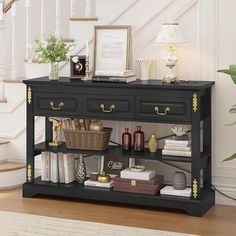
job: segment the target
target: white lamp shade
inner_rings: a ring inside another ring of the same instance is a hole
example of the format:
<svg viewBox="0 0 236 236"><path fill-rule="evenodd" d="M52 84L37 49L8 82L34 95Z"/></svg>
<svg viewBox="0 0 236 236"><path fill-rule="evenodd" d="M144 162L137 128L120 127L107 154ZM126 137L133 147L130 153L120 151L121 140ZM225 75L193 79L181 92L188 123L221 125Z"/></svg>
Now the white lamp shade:
<svg viewBox="0 0 236 236"><path fill-rule="evenodd" d="M177 23L164 23L166 24L162 24L161 27L160 31L159 31L155 40L156 43L167 43L171 44L186 43L185 39L184 39L179 27L179 24Z"/></svg>

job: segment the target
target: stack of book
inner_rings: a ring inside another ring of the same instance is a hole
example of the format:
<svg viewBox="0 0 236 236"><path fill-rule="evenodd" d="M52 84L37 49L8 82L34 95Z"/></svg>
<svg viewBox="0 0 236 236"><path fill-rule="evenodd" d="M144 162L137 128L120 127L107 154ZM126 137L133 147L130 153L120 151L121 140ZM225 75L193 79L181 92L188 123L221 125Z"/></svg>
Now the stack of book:
<svg viewBox="0 0 236 236"><path fill-rule="evenodd" d="M174 156L178 156L191 157L191 141L189 140L180 140L166 139L165 141L165 145L163 150L162 151L162 155Z"/></svg>
<svg viewBox="0 0 236 236"><path fill-rule="evenodd" d="M93 81L100 82L113 82L124 83L128 83L136 81L136 76L134 71L132 70L126 70L122 71L97 71L96 70L95 75L92 79Z"/></svg>
<svg viewBox="0 0 236 236"><path fill-rule="evenodd" d="M171 186L166 186L160 190L160 195L163 196L172 196L187 197L191 197L191 188L188 187L182 190L177 190L173 188L175 187Z"/></svg>
<svg viewBox="0 0 236 236"><path fill-rule="evenodd" d="M140 172L136 172L131 170L128 168L120 172L120 177L118 176L114 178L114 191L137 193L143 194L154 195L158 193L163 186L164 178L160 175L156 175L156 171L154 170L145 170Z"/></svg>
<svg viewBox="0 0 236 236"><path fill-rule="evenodd" d="M41 180L44 181L50 181L54 183L63 183L67 184L73 182L75 179L75 159L74 154L70 153L60 153L46 152L42 152L41 159Z"/></svg>

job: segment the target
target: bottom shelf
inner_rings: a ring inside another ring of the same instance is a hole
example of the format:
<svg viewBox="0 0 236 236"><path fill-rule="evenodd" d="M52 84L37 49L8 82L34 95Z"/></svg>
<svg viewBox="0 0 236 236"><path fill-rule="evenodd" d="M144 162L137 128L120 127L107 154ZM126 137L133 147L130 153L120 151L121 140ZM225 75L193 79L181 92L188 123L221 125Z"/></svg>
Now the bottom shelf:
<svg viewBox="0 0 236 236"><path fill-rule="evenodd" d="M153 207L159 207L173 209L178 209L186 211L189 215L196 216L201 216L205 214L207 210L215 204L215 194L214 190L202 192L201 199L197 200L193 200L188 198L164 196L154 195L156 196L140 194L120 192L116 192L112 190L108 191L93 189L87 189L82 185L75 182L68 184L53 183L49 182L41 181L41 177L39 177L34 180L34 183L25 183L23 186L23 197L33 197L37 195L46 195L62 197L66 197L76 199L93 200L98 201L118 203L130 204L146 206Z"/></svg>

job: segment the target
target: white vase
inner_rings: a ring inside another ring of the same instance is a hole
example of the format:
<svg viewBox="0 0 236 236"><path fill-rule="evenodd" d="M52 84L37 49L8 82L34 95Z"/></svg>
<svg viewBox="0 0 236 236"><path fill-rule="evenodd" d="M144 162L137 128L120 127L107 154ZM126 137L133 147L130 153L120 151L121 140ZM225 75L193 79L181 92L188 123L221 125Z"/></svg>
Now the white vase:
<svg viewBox="0 0 236 236"><path fill-rule="evenodd" d="M149 80L150 76L149 77L150 69L151 65L153 61L152 59L137 59L137 61L141 71L141 80Z"/></svg>

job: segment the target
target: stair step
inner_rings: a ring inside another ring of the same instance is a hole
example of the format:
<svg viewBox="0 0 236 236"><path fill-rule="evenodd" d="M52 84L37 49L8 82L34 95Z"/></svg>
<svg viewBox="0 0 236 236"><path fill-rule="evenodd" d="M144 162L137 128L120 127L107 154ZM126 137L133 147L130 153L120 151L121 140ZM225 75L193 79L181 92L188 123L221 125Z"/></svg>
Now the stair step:
<svg viewBox="0 0 236 236"><path fill-rule="evenodd" d="M22 83L22 81L23 77L22 79L12 80L8 79L10 80L2 80L6 83Z"/></svg>
<svg viewBox="0 0 236 236"><path fill-rule="evenodd" d="M25 163L13 162L6 161L1 163L0 164L0 172L6 172L16 170L22 169L26 168L26 164Z"/></svg>
<svg viewBox="0 0 236 236"><path fill-rule="evenodd" d="M0 145L8 144L10 142L7 140L0 140Z"/></svg>
<svg viewBox="0 0 236 236"><path fill-rule="evenodd" d="M7 99L0 99L0 103L7 103Z"/></svg>
<svg viewBox="0 0 236 236"><path fill-rule="evenodd" d="M66 43L71 43L75 42L75 40L70 38L62 38L62 41Z"/></svg>
<svg viewBox="0 0 236 236"><path fill-rule="evenodd" d="M88 18L74 17L70 17L70 20L73 21L98 21L98 18Z"/></svg>

